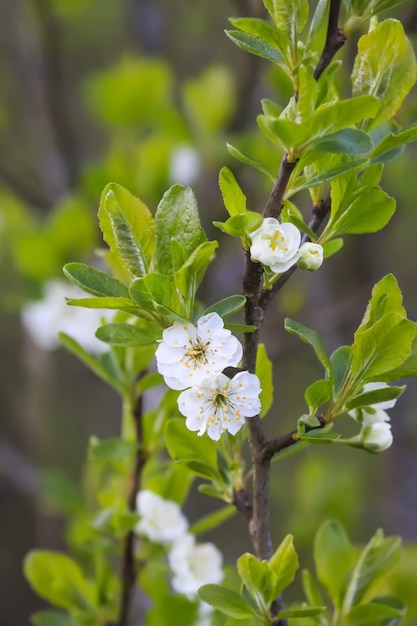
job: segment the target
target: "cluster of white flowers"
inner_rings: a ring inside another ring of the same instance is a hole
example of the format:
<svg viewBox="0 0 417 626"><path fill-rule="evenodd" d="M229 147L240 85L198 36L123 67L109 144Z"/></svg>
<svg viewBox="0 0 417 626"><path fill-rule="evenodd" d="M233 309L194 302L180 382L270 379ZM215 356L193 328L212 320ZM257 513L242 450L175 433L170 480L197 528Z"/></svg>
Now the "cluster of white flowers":
<svg viewBox="0 0 417 626"><path fill-rule="evenodd" d="M389 448L393 441L390 423L390 417L385 411L395 406L396 399L388 401L381 402L365 408L349 411L349 415L362 425L361 431L359 435L359 439L365 449L371 452L381 452ZM388 387L386 383L375 382L373 383L368 383L364 385L363 392L367 392Z"/></svg>
<svg viewBox="0 0 417 626"><path fill-rule="evenodd" d="M300 246L301 242L301 234L297 227L289 222L281 223L275 218L270 217L265 219L258 229L250 234L251 242L250 253L252 261L257 261L270 268L272 272L276 274L285 272L297 263L301 269L306 269L312 271L317 270L323 262L323 249L321 245L307 242Z"/></svg>
<svg viewBox="0 0 417 626"><path fill-rule="evenodd" d="M168 555L168 562L173 575L171 581L172 586L175 591L185 595L191 600L195 600L200 586L211 583L218 584L223 580L223 558L221 553L213 543L197 543L194 536L188 532L188 522L177 503L164 499L159 495L144 489L137 494L137 509L140 519L136 527L136 533L149 539L153 542L162 544L166 547Z"/></svg>
<svg viewBox="0 0 417 626"><path fill-rule="evenodd" d="M261 389L258 377L246 371L239 372L231 379L221 373L228 366L236 367L242 356L242 345L224 326L222 318L216 313L209 313L199 319L196 327L190 323L182 324L177 322L163 332L163 337L156 351L157 367L170 388L184 391L179 395L178 402L179 411L186 417L186 426L193 431L198 431L198 435L202 435L206 432L211 439L218 440L223 432L227 431L235 435L244 423L244 417L252 417L258 414L260 410L259 396Z"/></svg>
<svg viewBox="0 0 417 626"><path fill-rule="evenodd" d="M34 342L41 350L48 351L54 350L61 345L57 336L60 330L77 340L84 349L92 354L97 354L107 350L107 345L95 338L95 332L100 325L103 316L108 316L108 311L101 309L91 309L67 305L65 297L75 299L85 296L84 292L76 286L57 280L47 282L44 286L44 297L40 300L28 304L22 309L21 316L23 326Z"/></svg>

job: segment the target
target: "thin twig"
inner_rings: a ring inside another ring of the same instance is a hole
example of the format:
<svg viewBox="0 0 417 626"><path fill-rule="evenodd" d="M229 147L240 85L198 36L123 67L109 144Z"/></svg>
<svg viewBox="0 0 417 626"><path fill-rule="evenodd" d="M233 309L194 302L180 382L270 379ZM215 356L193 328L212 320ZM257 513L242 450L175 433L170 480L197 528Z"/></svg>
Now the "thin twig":
<svg viewBox="0 0 417 626"><path fill-rule="evenodd" d="M279 437L277 437L265 443L263 452L265 460L269 461L278 453L300 442L300 440L297 429ZM327 423L322 415L317 417L321 424L317 426L305 426L305 433L324 428L327 424Z"/></svg>
<svg viewBox="0 0 417 626"><path fill-rule="evenodd" d="M125 537L123 545L121 572L122 585L121 600L119 615L117 626L127 626L136 576L135 558L134 554L135 544L135 536L133 530L130 530ZM143 446L143 421L142 419L143 407L142 395L138 395L132 413L135 429L135 436L138 447L135 456L135 460L130 482L130 486L128 496L128 508L131 513L135 512L136 508L136 497L140 484L142 471L147 459Z"/></svg>
<svg viewBox="0 0 417 626"><path fill-rule="evenodd" d="M324 71L329 65L334 56L337 52L344 44L346 40L346 37L343 31L338 27L338 23L341 4L341 0L331 0L330 4L328 26L325 44L320 58L313 73L314 78L318 80Z"/></svg>

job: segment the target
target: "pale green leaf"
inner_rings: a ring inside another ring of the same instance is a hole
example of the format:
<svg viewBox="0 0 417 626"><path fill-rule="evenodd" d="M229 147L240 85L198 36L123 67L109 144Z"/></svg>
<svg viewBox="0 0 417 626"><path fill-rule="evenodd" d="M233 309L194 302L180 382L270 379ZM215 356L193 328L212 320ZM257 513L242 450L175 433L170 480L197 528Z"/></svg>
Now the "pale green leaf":
<svg viewBox="0 0 417 626"><path fill-rule="evenodd" d="M223 167L220 172L219 179L219 184L225 206L228 212L231 217L238 214L246 212L246 197L242 191L233 174L227 167Z"/></svg>
<svg viewBox="0 0 417 626"><path fill-rule="evenodd" d="M96 332L96 337L106 343L113 345L126 347L141 346L145 346L155 344L155 349L157 340L161 338L161 331L157 326L148 324L148 325L141 327L125 323L111 323L100 327Z"/></svg>
<svg viewBox="0 0 417 626"><path fill-rule="evenodd" d="M256 370L255 372L260 381L262 390L259 397L261 402L261 409L260 416L262 417L266 415L271 407L273 402L273 394L274 390L273 383L273 368L271 360L269 358L264 344L259 344L257 353Z"/></svg>
<svg viewBox="0 0 417 626"><path fill-rule="evenodd" d="M266 166L246 156L235 147L230 144L227 144L227 148L229 152L235 159L256 169L270 179L273 184L275 181L275 176L272 172L268 170Z"/></svg>
<svg viewBox="0 0 417 626"><path fill-rule="evenodd" d="M236 619L246 619L255 615L255 611L252 606L245 601L239 594L229 589L213 584L208 584L199 588L198 593L199 598L222 613L227 615Z"/></svg>
<svg viewBox="0 0 417 626"><path fill-rule="evenodd" d="M72 283L76 285L85 291L95 296L103 296L129 298L129 290L123 283L103 272L97 270L87 265L80 263L69 263L64 266L63 271L66 276L70 279Z"/></svg>
<svg viewBox="0 0 417 626"><path fill-rule="evenodd" d="M287 535L278 547L272 556L269 560L269 566L276 576L275 587L274 592L276 598L293 582L295 574L299 566L297 554L294 547L292 535Z"/></svg>
<svg viewBox="0 0 417 626"><path fill-rule="evenodd" d="M287 332L298 335L304 342L310 344L313 348L319 360L328 374L331 373L330 361L321 339L318 333L287 317L284 322L284 327Z"/></svg>
<svg viewBox="0 0 417 626"><path fill-rule="evenodd" d="M239 295L233 295L223 299L211 305L203 311L203 315L205 315L212 312L216 312L222 318L232 314L239 311L245 306L246 300L245 296Z"/></svg>
<svg viewBox="0 0 417 626"><path fill-rule="evenodd" d="M258 37L243 32L232 30L234 31L225 31L227 36L240 48L250 53L268 60L278 64L283 63L283 57L280 50Z"/></svg>

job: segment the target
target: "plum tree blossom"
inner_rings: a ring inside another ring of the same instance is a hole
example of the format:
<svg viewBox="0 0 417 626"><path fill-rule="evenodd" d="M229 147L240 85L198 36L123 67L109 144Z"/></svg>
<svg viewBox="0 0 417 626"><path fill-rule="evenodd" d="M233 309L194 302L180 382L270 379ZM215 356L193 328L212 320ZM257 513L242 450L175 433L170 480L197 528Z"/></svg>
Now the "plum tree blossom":
<svg viewBox="0 0 417 626"><path fill-rule="evenodd" d="M179 505L175 502L163 499L161 496L148 490L143 490L138 493L136 502L137 506L137 511L141 518L135 528L136 533L144 536L156 543L169 544L175 541L181 537L187 532L188 526L188 522L186 518L182 513Z"/></svg>
<svg viewBox="0 0 417 626"><path fill-rule="evenodd" d="M200 544L196 542L195 537L190 534L186 534L173 544L172 549L168 555L169 565L174 575L172 579L172 587L176 592L184 594L191 600L196 598L197 592L200 587L205 584L219 584L223 578L223 573L222 569L223 559L222 554L214 544L210 542Z"/></svg>
<svg viewBox="0 0 417 626"><path fill-rule="evenodd" d="M58 348L61 344L57 336L59 332L64 332L77 340L84 349L92 354L98 354L108 349L107 345L95 337L95 330L100 326L103 317L108 317L109 311L102 309L92 309L73 306L68 306L65 297L76 299L85 295L82 290L71 284L56 280L47 282L44 287L44 297L40 300L27 304L23 309L21 315L23 326L34 342L41 350L50 351Z"/></svg>
<svg viewBox="0 0 417 626"><path fill-rule="evenodd" d="M259 395L261 391L259 378L255 375L245 371L240 372L231 379L222 374L205 379L200 384L182 392L178 399L178 406L180 411L186 418L186 425L189 430L198 432L200 436L206 432L211 439L216 440L226 431L233 435L239 431L244 422L244 417L252 417L258 414L260 410L260 404Z"/></svg>
<svg viewBox="0 0 417 626"><path fill-rule="evenodd" d="M275 218L269 217L264 219L262 225L255 231L250 234L251 242L250 253L252 261L259 261L269 268L275 273L280 273L284 272L294 265L298 261L300 254L301 233L295 225L287 222L281 223Z"/></svg>
<svg viewBox="0 0 417 626"><path fill-rule="evenodd" d="M389 448L393 442L393 438L390 424L386 422L376 422L372 423L364 424L360 434L361 441L364 448L370 452L381 452Z"/></svg>
<svg viewBox="0 0 417 626"><path fill-rule="evenodd" d="M323 247L319 244L314 243L310 242L306 242L300 247L299 254L298 265L301 269L305 269L310 271L314 271L318 269L322 264L323 260Z"/></svg>
<svg viewBox="0 0 417 626"><path fill-rule="evenodd" d="M230 331L224 328L223 320L218 314L213 312L203 316L198 320L197 327L190 323L181 323L177 322L163 332L163 337L156 351L157 366L158 370L163 376L167 385L172 389L181 390L200 383L203 379L219 373L228 366L237 366L242 356L242 347L237 338L232 335Z"/></svg>

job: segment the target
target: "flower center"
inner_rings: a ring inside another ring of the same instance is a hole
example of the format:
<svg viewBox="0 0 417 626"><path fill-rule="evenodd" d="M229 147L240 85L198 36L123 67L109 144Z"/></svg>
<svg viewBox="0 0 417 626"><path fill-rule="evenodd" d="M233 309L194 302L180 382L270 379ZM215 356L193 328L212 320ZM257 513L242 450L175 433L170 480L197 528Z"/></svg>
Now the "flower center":
<svg viewBox="0 0 417 626"><path fill-rule="evenodd" d="M201 364L205 364L208 362L207 355L208 350L207 349L209 344L196 343L196 344L191 343L191 345L186 352L186 356L192 361L196 364L200 365Z"/></svg>
<svg viewBox="0 0 417 626"><path fill-rule="evenodd" d="M274 252L276 248L281 249L285 252L287 252L289 248L285 246L286 239L285 238L279 230L276 230L270 239L269 247L273 250Z"/></svg>

